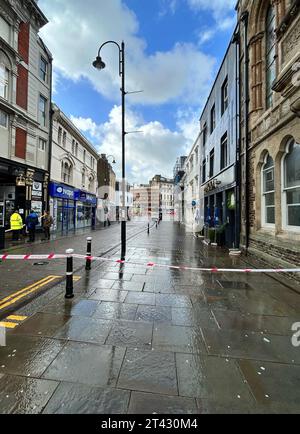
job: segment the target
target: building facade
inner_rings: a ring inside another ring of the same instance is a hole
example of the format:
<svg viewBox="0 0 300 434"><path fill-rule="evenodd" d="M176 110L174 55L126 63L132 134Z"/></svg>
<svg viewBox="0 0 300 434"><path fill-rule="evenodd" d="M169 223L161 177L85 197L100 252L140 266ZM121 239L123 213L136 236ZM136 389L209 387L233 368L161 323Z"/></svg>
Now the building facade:
<svg viewBox="0 0 300 434"><path fill-rule="evenodd" d="M159 218L160 204L160 193L159 186L157 185L151 187L149 183L145 185L135 185L130 188L130 190L132 197L132 217L137 220L142 220L157 219Z"/></svg>
<svg viewBox="0 0 300 434"><path fill-rule="evenodd" d="M217 228L221 238L219 242L230 248L239 246L239 213L238 209L239 195L237 179L238 179L239 131L239 46L234 37L228 48L200 119L201 134L200 139L201 157L200 184L201 200L204 195L204 217L206 226L213 229Z"/></svg>
<svg viewBox="0 0 300 434"><path fill-rule="evenodd" d="M155 193L158 189L160 195L159 200L159 217L163 220L174 220L174 183L173 179L169 179L164 177L160 175L155 175L150 182L150 186Z"/></svg>
<svg viewBox="0 0 300 434"><path fill-rule="evenodd" d="M184 169L183 183L184 191L184 214L183 223L185 224L187 231L199 231L200 221L200 209L203 213L204 206L203 201L200 204L200 163L202 154L201 141L201 135L199 134L185 162Z"/></svg>
<svg viewBox="0 0 300 434"><path fill-rule="evenodd" d="M187 158L186 156L182 156L177 158L173 171L174 185L174 220L177 222L183 222L184 216L184 187L183 178L185 174L184 169L185 171L185 163Z"/></svg>
<svg viewBox="0 0 300 434"><path fill-rule="evenodd" d="M52 117L53 121L52 148L50 194L50 210L54 220L54 230L58 233L65 233L77 229L87 227L94 227L96 223L97 194L97 165L99 156L94 148L75 126L65 114L61 111L57 105L53 104L53 113Z"/></svg>
<svg viewBox="0 0 300 434"><path fill-rule="evenodd" d="M8 227L11 214L16 207L24 220L32 208L40 215L47 208L51 137L51 126L50 111L52 72L52 57L39 35L39 30L47 24L47 19L34 0L24 0L8 1L0 0L0 7L0 226Z"/></svg>
<svg viewBox="0 0 300 434"><path fill-rule="evenodd" d="M299 264L300 242L300 63L300 0L253 1L241 0L238 4L241 54L240 58L241 84L241 183L242 190L241 201L241 245L250 252L273 264L283 265L287 263Z"/></svg>

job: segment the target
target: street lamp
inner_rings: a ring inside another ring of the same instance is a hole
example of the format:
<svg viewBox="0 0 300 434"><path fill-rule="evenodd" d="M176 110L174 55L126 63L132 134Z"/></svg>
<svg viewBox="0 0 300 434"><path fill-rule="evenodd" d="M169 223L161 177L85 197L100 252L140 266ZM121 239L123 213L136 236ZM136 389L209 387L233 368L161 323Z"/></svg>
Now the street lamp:
<svg viewBox="0 0 300 434"><path fill-rule="evenodd" d="M119 51L119 75L121 78L121 84L122 106L122 209L121 218L122 222L121 229L121 260L125 260L126 252L126 200L125 165L125 139L126 135L125 128L125 94L126 96L125 87L125 45L122 41L121 47L117 42L113 41L107 41L100 46L96 59L93 63L94 67L99 70L103 70L106 66L102 59L100 55L101 50L105 45L109 44L113 44L117 46Z"/></svg>

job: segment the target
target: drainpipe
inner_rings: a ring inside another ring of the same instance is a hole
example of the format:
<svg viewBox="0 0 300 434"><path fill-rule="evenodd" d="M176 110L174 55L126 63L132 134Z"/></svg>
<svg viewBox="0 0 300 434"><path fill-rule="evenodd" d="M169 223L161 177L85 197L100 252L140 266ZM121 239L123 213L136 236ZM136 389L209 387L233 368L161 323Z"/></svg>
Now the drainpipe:
<svg viewBox="0 0 300 434"><path fill-rule="evenodd" d="M244 25L244 90L245 94L244 103L244 115L245 147L245 169L246 174L245 185L245 201L244 203L246 215L245 221L246 227L246 241L245 245L247 253L249 247L250 225L249 210L250 212L249 195L249 157L248 153L249 143L249 61L248 38L248 26L249 14L246 10L241 16L241 20Z"/></svg>
<svg viewBox="0 0 300 434"><path fill-rule="evenodd" d="M235 192L236 203L235 212L235 248L238 249L240 245L240 232L241 210L240 204L241 200L240 181L241 183L240 160L240 117L241 109L240 86L240 76L239 72L240 52L240 32L238 29L235 33L231 42L236 45L235 57L236 67L236 91L236 119L235 123L236 135L236 150L235 173L235 179L236 183Z"/></svg>
<svg viewBox="0 0 300 434"><path fill-rule="evenodd" d="M53 120L52 99L52 76L53 60L51 56L49 60L50 64L50 93L49 114L49 145L48 162L49 184L51 180L52 155L52 148L53 128ZM47 194L47 202L46 206L48 211L50 211L50 198L49 189L49 185L48 183Z"/></svg>

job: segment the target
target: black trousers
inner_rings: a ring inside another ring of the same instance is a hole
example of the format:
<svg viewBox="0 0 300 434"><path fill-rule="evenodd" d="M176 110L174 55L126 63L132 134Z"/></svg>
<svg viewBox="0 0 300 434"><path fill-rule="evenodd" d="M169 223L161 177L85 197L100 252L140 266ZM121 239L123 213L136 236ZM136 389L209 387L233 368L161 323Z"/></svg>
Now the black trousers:
<svg viewBox="0 0 300 434"><path fill-rule="evenodd" d="M44 227L44 229L45 239L50 240L50 227Z"/></svg>
<svg viewBox="0 0 300 434"><path fill-rule="evenodd" d="M13 230L12 233L12 240L14 241L18 241L20 236L20 230Z"/></svg>
<svg viewBox="0 0 300 434"><path fill-rule="evenodd" d="M29 232L29 240L30 242L34 242L35 240L35 228L32 228L28 230Z"/></svg>

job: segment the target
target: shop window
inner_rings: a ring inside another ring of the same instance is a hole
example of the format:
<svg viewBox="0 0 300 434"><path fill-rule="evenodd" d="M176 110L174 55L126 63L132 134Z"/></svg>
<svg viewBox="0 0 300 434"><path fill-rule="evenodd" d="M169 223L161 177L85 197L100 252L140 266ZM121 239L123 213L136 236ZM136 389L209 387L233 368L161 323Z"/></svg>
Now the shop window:
<svg viewBox="0 0 300 434"><path fill-rule="evenodd" d="M266 102L267 108L271 107L273 100L273 96L272 85L276 77L276 32L275 34L276 26L275 8L271 5L268 10L266 21Z"/></svg>
<svg viewBox="0 0 300 434"><path fill-rule="evenodd" d="M271 225L275 225L275 191L274 168L274 161L268 154L262 169L262 211L263 213L262 218L263 226Z"/></svg>
<svg viewBox="0 0 300 434"><path fill-rule="evenodd" d="M284 218L287 227L296 227L299 231L300 225L300 145L293 140L288 146L287 150L287 154L284 159L283 165L284 175L284 203L283 212L285 213Z"/></svg>

